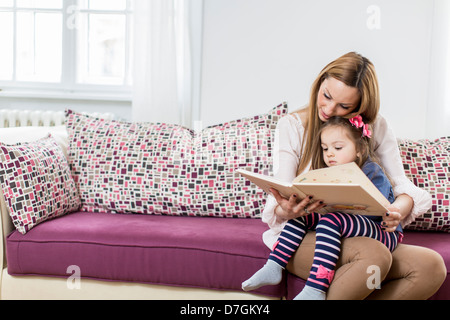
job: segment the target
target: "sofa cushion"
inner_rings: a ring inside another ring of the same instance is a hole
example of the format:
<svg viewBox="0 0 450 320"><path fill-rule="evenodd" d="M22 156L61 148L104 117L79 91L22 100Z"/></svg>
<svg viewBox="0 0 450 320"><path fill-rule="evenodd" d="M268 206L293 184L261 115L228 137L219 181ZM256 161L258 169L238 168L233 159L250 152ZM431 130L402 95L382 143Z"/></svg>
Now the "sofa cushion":
<svg viewBox="0 0 450 320"><path fill-rule="evenodd" d="M450 137L444 137L434 140L425 139L417 140L404 139L399 141L399 146L406 175L415 185L429 192L432 197L432 206L430 210L422 216L417 218L414 222L407 226L407 229L450 232L450 218L449 214L450 202Z"/></svg>
<svg viewBox="0 0 450 320"><path fill-rule="evenodd" d="M7 239L8 272L12 275L42 275L68 277L68 266L79 266L81 278L118 281L123 281L241 291L241 283L265 264L269 251L262 241L262 234L268 227L258 219L229 219L209 217L186 217L78 212L51 220L39 225L24 235L14 231ZM281 298L284 294L284 284L276 286L267 286L254 292Z"/></svg>
<svg viewBox="0 0 450 320"><path fill-rule="evenodd" d="M6 205L14 225L18 231L24 234L36 225L44 221L78 209L80 205L77 189L71 175L67 161L60 146L53 137L49 136L32 142L9 145L0 143L0 181Z"/></svg>
<svg viewBox="0 0 450 320"><path fill-rule="evenodd" d="M94 212L135 213L173 215L208 216L255 218L260 216L266 199L263 191L236 173L235 170L242 167L257 172L269 174L272 168L272 147L275 128L279 118L287 113L287 105L280 105L266 114L209 127L198 133L178 125L145 123L132 123L116 121L107 121L68 111L66 121L69 138L69 151L68 160L76 183L79 188L83 211Z"/></svg>
<svg viewBox="0 0 450 320"><path fill-rule="evenodd" d="M66 158L67 156L67 131L65 125L59 126L42 126L14 127L0 128L0 137L2 143L7 144L13 144L36 141L36 140L47 137L50 134L58 143L62 149L63 152Z"/></svg>

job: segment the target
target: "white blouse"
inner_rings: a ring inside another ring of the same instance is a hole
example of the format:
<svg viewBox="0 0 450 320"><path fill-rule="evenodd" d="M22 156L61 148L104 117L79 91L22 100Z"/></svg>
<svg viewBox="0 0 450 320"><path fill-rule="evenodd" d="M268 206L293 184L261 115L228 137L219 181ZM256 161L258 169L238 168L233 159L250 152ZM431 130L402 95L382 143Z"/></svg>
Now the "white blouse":
<svg viewBox="0 0 450 320"><path fill-rule="evenodd" d="M415 186L405 175L396 138L386 120L379 114L373 126L373 139L375 139L375 153L379 159L383 167L389 176L393 184L394 195L407 194L413 199L414 203L412 211L401 223L404 226L412 222L419 216L428 211L431 206L431 195L427 192ZM273 155L273 173L275 177L284 181L291 181L296 177L302 150L301 144L305 130L299 115L295 113L286 116L279 120L276 128ZM270 248L272 248L284 226L286 221L280 223L274 213L277 202L273 196L269 195L262 216L262 221L268 224L270 228L263 235L263 241Z"/></svg>

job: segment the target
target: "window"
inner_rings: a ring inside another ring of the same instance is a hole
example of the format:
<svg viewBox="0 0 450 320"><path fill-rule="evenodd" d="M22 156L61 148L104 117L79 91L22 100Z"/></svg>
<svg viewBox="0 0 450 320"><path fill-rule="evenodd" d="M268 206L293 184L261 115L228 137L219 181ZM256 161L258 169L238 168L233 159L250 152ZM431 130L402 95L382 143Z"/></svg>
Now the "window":
<svg viewBox="0 0 450 320"><path fill-rule="evenodd" d="M49 90L76 93L88 92L129 94L131 86L132 0L0 0L0 42L2 46L0 53L0 88L31 89Z"/></svg>

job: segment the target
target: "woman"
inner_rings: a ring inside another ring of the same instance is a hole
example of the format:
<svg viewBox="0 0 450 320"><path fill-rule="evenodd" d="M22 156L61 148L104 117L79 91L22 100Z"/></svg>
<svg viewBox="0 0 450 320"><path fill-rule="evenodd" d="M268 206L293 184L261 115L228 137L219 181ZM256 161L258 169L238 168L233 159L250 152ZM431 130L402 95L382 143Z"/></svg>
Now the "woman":
<svg viewBox="0 0 450 320"><path fill-rule="evenodd" d="M274 149L274 175L285 181L290 181L310 167L312 146L321 124L333 116L352 118L360 114L368 124L372 124L373 149L393 183L395 200L388 209L388 213L383 218L387 231L394 232L400 223L407 224L427 211L431 204L431 196L426 192L418 188L405 176L395 137L384 119L378 114L380 103L377 77L372 62L356 53L351 52L332 62L323 69L312 86L310 102L308 106L281 119L277 127L276 145ZM442 258L433 250L400 244L392 254L384 247L372 239L353 238L343 240L341 255L338 262L334 280L328 291L327 299L362 299L366 298L387 299L426 299L436 292L444 280L446 273ZM263 220L271 228L262 236L268 248L272 248L281 231L288 220L297 218L308 214L321 206L319 201L309 204L307 199L297 203L294 197L285 200L277 191L273 189L273 196L269 196L263 215ZM308 276L312 262L315 244L314 233L309 233L286 268L305 280ZM370 272L375 265L380 279L385 281L380 290L375 290L375 286L369 283ZM355 277L360 280L367 279L367 281L355 281Z"/></svg>

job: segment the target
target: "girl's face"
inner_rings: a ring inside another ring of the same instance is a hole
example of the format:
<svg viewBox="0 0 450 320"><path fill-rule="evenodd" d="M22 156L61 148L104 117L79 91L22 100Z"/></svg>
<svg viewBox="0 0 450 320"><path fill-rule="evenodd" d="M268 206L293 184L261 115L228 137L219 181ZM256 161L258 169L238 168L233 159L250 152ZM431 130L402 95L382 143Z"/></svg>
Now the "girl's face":
<svg viewBox="0 0 450 320"><path fill-rule="evenodd" d="M324 122L328 121L329 118L333 116L340 116L342 117L354 111L358 107L360 99L360 94L357 88L348 86L344 83L332 77L329 77L323 81L319 89L317 100L319 118Z"/></svg>
<svg viewBox="0 0 450 320"><path fill-rule="evenodd" d="M355 143L349 137L345 128L338 126L324 128L321 134L321 145L323 152L323 157L325 162L327 166L333 166L353 162L362 155L358 152L357 152Z"/></svg>

